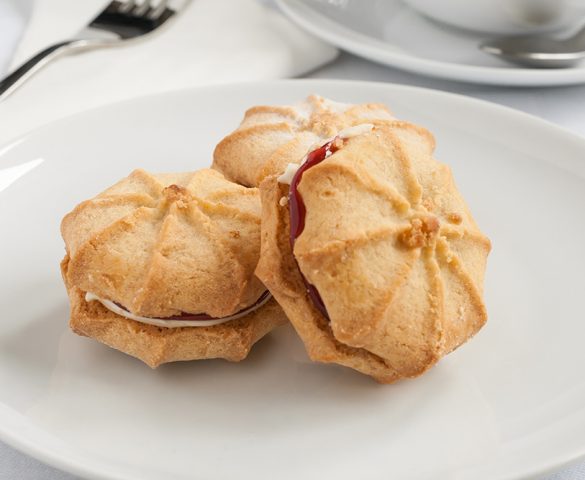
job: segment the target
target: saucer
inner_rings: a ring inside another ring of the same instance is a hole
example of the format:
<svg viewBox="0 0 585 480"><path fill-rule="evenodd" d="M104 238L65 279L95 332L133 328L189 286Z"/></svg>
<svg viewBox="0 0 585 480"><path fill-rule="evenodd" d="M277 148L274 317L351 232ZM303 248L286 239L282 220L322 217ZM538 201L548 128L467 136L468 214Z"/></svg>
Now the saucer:
<svg viewBox="0 0 585 480"><path fill-rule="evenodd" d="M489 38L484 34L461 30L436 22L421 15L398 0L369 0L365 9L363 0L276 0L279 7L291 20L310 33L348 52L385 65L428 76L473 83L514 86L548 86L578 84L585 83L585 62L572 68L554 69L536 69L514 66L480 51L478 45Z"/></svg>

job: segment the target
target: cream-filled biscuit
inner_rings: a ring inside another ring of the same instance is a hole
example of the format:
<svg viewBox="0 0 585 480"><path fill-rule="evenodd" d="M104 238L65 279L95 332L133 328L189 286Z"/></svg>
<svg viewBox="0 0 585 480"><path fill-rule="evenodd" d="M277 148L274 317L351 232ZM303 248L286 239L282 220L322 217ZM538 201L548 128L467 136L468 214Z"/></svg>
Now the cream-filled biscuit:
<svg viewBox="0 0 585 480"><path fill-rule="evenodd" d="M273 328L287 320L254 272L259 257L260 229L260 203L258 190L240 186L228 181L217 171L207 169L196 172L175 174L152 174L138 170L92 199L81 203L62 220L61 230L67 249L61 268L71 303L71 328L77 333L90 337L139 358L152 367L170 361L220 357L230 360L240 360L245 357L254 343Z"/></svg>
<svg viewBox="0 0 585 480"><path fill-rule="evenodd" d="M312 94L304 101L295 105L267 106L258 106L250 108L246 113L239 127L220 142L215 149L214 154L213 168L223 172L226 178L243 185L258 186L265 177L280 172L290 163L299 163L303 156L312 145L318 144L346 128L366 123L373 123L391 121L393 117L389 110L383 104L350 104L337 102Z"/></svg>
<svg viewBox="0 0 585 480"><path fill-rule="evenodd" d="M394 121L364 127L360 131L342 132L305 156L301 165L290 167L280 175L269 176L261 185L262 207L262 233L261 256L256 272L280 304L303 341L312 360L345 365L373 377L383 383L419 375L475 334L485 323L487 315L483 299L483 278L491 242L479 230L454 182L450 168L433 158L434 138L424 129L405 122Z"/></svg>

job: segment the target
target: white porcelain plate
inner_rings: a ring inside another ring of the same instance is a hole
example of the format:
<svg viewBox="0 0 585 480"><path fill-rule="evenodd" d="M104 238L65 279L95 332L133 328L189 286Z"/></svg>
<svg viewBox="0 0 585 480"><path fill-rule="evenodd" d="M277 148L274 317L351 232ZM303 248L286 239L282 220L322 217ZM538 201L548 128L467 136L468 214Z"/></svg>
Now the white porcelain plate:
<svg viewBox="0 0 585 480"><path fill-rule="evenodd" d="M41 128L0 150L0 306L0 437L18 448L56 466L92 478L139 479L277 479L332 478L338 479L439 478L508 479L543 473L585 454L585 317L583 305L585 174L585 141L539 119L498 106L440 92L393 85L326 81L292 81L204 88L142 98L83 113ZM64 250L59 231L60 218L80 201L94 195L137 167L158 171L180 171L208 166L215 143L238 124L245 109L251 105L295 102L313 92L346 102L387 102L398 117L424 125L436 134L439 159L448 163L479 224L494 242L485 285L490 321L477 336L422 377L385 386L346 368L311 363L291 328L283 327L260 342L247 360L237 364L216 360L165 365L153 371L135 359L68 331L68 303L58 268Z"/></svg>
<svg viewBox="0 0 585 480"><path fill-rule="evenodd" d="M436 22L421 15L398 0L305 0L277 0L278 5L285 14L300 26L321 39L359 56L390 66L433 77L484 84L527 86L565 85L585 83L585 62L571 68L559 69L533 69L512 65L480 51L477 46L490 36L456 29Z"/></svg>

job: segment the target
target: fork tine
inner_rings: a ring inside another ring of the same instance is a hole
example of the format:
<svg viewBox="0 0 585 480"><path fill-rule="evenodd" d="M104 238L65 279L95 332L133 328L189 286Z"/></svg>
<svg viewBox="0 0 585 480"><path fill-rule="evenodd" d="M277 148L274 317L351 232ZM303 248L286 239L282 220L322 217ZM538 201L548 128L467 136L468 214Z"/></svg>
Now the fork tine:
<svg viewBox="0 0 585 480"><path fill-rule="evenodd" d="M120 0L118 6L118 12L121 13L127 13L129 12L136 7L138 1L134 0Z"/></svg>
<svg viewBox="0 0 585 480"><path fill-rule="evenodd" d="M151 10L151 2L148 0L143 0L143 2L135 6L131 13L133 16L140 17L145 16L145 14Z"/></svg>
<svg viewBox="0 0 585 480"><path fill-rule="evenodd" d="M176 14L183 10L191 0L112 0L109 5L90 22L88 28L108 32L118 36L121 41L148 33L159 27ZM96 33L90 33L91 37Z"/></svg>
<svg viewBox="0 0 585 480"><path fill-rule="evenodd" d="M157 20L164 12L167 8L168 0L160 0L160 2L149 12L148 17L153 20Z"/></svg>

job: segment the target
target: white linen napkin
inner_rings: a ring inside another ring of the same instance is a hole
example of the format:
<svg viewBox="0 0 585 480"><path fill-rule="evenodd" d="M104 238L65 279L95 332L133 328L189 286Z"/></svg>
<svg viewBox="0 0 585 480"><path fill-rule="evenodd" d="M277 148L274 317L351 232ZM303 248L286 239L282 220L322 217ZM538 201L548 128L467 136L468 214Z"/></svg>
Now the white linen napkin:
<svg viewBox="0 0 585 480"><path fill-rule="evenodd" d="M16 47L16 43L23 28L24 18L17 9L15 4L11 2L4 2L0 0L0 78L3 72L8 68L8 60Z"/></svg>
<svg viewBox="0 0 585 480"><path fill-rule="evenodd" d="M0 104L0 143L48 122L86 109L137 96L206 84L281 78L300 75L334 59L337 53L335 49L301 31L275 10L254 0L193 0L184 12L151 38L133 44L72 55L55 60ZM30 23L13 58L12 69L39 50L55 42L71 37L105 6L109 0L36 0Z"/></svg>

